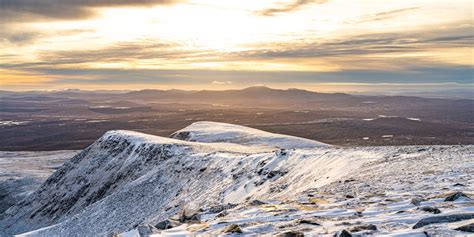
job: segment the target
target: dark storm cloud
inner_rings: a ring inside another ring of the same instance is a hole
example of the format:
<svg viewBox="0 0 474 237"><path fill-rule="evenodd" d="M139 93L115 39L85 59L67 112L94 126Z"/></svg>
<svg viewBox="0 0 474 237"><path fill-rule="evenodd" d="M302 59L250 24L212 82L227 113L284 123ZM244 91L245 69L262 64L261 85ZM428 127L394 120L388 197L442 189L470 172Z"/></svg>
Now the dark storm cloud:
<svg viewBox="0 0 474 237"><path fill-rule="evenodd" d="M39 18L62 19L74 19L85 18L93 16L94 14L93 8L104 7L144 6L148 6L162 4L168 4L176 2L178 0L0 0L0 20L13 22L33 20Z"/></svg>
<svg viewBox="0 0 474 237"><path fill-rule="evenodd" d="M294 11L299 9L305 5L312 4L312 3L321 4L328 2L330 0L294 0L293 2L272 8L264 9L260 11L257 12L258 15L265 16L273 16L282 13Z"/></svg>

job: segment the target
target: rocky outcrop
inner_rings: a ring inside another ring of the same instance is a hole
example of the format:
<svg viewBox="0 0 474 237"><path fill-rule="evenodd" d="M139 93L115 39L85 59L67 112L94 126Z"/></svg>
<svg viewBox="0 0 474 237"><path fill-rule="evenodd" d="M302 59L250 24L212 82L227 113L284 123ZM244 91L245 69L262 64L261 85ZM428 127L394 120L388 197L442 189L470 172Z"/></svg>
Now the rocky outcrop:
<svg viewBox="0 0 474 237"><path fill-rule="evenodd" d="M445 215L440 215L426 218L419 220L413 227L413 229L421 228L422 227L428 225L440 223L448 223L462 221L472 219L474 219L474 213L463 213L459 214Z"/></svg>

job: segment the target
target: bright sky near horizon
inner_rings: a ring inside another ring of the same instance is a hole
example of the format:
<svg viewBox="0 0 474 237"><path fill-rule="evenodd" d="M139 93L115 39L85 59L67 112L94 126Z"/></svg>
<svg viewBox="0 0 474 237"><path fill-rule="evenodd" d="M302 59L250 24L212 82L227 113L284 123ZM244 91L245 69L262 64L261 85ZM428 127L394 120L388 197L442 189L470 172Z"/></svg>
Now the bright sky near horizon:
<svg viewBox="0 0 474 237"><path fill-rule="evenodd" d="M319 85L364 85L393 84L473 86L474 5L472 0L265 0L257 1L223 0L0 0L0 90L25 90L79 88L84 89L131 89L154 88L207 89L236 88L261 84L276 87L290 87L313 88Z"/></svg>

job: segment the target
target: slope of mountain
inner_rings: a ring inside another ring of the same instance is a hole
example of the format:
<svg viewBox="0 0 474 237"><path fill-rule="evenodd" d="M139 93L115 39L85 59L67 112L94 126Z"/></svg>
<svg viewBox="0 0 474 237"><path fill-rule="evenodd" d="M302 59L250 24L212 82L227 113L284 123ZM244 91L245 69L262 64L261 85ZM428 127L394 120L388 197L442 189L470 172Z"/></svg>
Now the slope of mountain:
<svg viewBox="0 0 474 237"><path fill-rule="evenodd" d="M213 122L195 122L189 126L176 132L171 135L172 138L183 140L210 143L217 143L221 142L226 143L231 143L252 146L272 147L285 149L292 148L306 148L330 146L326 144L312 140L291 136L272 133L237 125Z"/></svg>
<svg viewBox="0 0 474 237"><path fill-rule="evenodd" d="M1 213L36 190L51 174L55 169L63 164L67 160L73 157L77 153L74 151L61 151L39 152L4 152L0 151L0 213Z"/></svg>
<svg viewBox="0 0 474 237"><path fill-rule="evenodd" d="M267 137L282 137L239 126L208 123L198 123L182 130L192 133L199 142L184 141L127 131L111 131L68 161L48 178L38 190L7 210L0 218L0 233L5 236L23 233L23 236L107 236L114 233L121 233L125 236L147 236L138 232L148 225L161 227L166 219L176 228L160 231L164 235L187 234L219 234L230 232L273 234L294 231L309 234L332 234L344 228L354 233L400 234L452 234L458 232L452 229L466 223L458 221L448 225L442 223L413 229L413 225L422 218L434 216L429 210L438 210L444 215L463 214L463 221L474 217L471 198L474 178L473 146L429 146L344 148L325 146L306 148L291 148L289 141L301 141L296 138L286 138L284 149L264 145L268 143ZM445 202L442 196L453 191L463 191L465 195L458 195L453 201ZM228 134L246 137L246 139L235 139ZM150 231L159 234L153 226Z"/></svg>

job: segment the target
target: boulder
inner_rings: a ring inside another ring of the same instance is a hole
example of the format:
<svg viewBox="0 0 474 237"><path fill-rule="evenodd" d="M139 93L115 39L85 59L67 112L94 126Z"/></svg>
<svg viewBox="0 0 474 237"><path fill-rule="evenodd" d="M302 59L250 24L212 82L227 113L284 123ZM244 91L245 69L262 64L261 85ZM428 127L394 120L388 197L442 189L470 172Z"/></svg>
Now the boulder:
<svg viewBox="0 0 474 237"><path fill-rule="evenodd" d="M460 214L445 215L441 215L420 219L413 227L413 229L421 228L421 227L432 224L443 223L448 223L462 221L472 219L474 219L474 213L462 213Z"/></svg>
<svg viewBox="0 0 474 237"><path fill-rule="evenodd" d="M461 192L456 192L454 193L453 193L446 197L444 201L447 202L455 201L459 199L470 199L470 197L465 194Z"/></svg>
<svg viewBox="0 0 474 237"><path fill-rule="evenodd" d="M145 225L139 225L137 228L138 234L139 232L140 237L148 237L153 234L158 234L159 232L159 230L153 226L148 224L143 224Z"/></svg>
<svg viewBox="0 0 474 237"><path fill-rule="evenodd" d="M429 212L430 212L434 214L440 214L441 212L438 208L434 207L426 206L422 206L424 207L420 207L417 209L422 211Z"/></svg>
<svg viewBox="0 0 474 237"><path fill-rule="evenodd" d="M349 229L349 231L354 232L367 231L365 230L376 231L377 229L377 227L375 225L371 224L366 224L368 225L361 225L355 226Z"/></svg>
<svg viewBox="0 0 474 237"><path fill-rule="evenodd" d="M422 198L416 197L411 199L411 204L416 205L414 206L419 206L423 200Z"/></svg>
<svg viewBox="0 0 474 237"><path fill-rule="evenodd" d="M164 230L168 229L173 228L179 225L179 224L174 221L168 219L163 221L162 221L156 224L154 227L159 230Z"/></svg>
<svg viewBox="0 0 474 237"><path fill-rule="evenodd" d="M294 231L294 230L292 231L288 231L277 235L277 237L303 237L304 235L303 233L299 231Z"/></svg>
<svg viewBox="0 0 474 237"><path fill-rule="evenodd" d="M298 220L297 223L300 224L306 224L320 226L320 224L314 220L310 219L300 219L302 220Z"/></svg>
<svg viewBox="0 0 474 237"><path fill-rule="evenodd" d="M267 204L264 202L256 199L251 201L250 200L249 205L257 206Z"/></svg>
<svg viewBox="0 0 474 237"><path fill-rule="evenodd" d="M232 224L228 226L224 229L224 231L222 232L227 233L242 233L242 231L240 227L236 224Z"/></svg>
<svg viewBox="0 0 474 237"><path fill-rule="evenodd" d="M464 225L457 228L454 230L460 231L474 233L474 223L469 223L471 224Z"/></svg>
<svg viewBox="0 0 474 237"><path fill-rule="evenodd" d="M341 230L334 234L334 237L352 237L352 235L349 231L345 230Z"/></svg>

